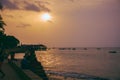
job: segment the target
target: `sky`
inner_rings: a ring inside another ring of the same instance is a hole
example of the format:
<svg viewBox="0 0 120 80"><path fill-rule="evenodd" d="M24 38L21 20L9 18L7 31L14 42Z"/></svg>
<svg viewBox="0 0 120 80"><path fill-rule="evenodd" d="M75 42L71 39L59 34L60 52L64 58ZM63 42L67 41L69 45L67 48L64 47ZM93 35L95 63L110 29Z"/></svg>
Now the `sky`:
<svg viewBox="0 0 120 80"><path fill-rule="evenodd" d="M19 39L22 44L44 44L50 47L120 47L120 0L0 0L0 8L2 11L0 12L3 18L3 19L7 25L5 28L6 29L5 33L9 35L13 35L17 38ZM48 12L52 17L53 18L49 21L45 22L41 20L40 16L44 13Z"/></svg>

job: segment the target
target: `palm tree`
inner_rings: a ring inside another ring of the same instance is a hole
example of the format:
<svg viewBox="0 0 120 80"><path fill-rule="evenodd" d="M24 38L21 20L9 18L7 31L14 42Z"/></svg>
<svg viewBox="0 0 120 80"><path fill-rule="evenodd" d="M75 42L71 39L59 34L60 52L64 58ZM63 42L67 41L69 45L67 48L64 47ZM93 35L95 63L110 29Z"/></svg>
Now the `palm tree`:
<svg viewBox="0 0 120 80"><path fill-rule="evenodd" d="M19 40L13 36L8 35L4 34L5 31L4 26L6 25L2 19L1 15L0 14L0 46L8 49L8 48L12 48L16 47L19 43Z"/></svg>
<svg viewBox="0 0 120 80"><path fill-rule="evenodd" d="M0 16L0 32L4 32L5 31L4 26L6 25L2 19L1 14Z"/></svg>

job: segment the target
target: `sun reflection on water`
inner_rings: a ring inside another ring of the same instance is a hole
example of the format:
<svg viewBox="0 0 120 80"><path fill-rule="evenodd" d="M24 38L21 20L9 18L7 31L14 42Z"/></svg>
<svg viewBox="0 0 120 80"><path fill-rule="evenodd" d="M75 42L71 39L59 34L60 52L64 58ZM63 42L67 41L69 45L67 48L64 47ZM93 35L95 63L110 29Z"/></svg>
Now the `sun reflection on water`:
<svg viewBox="0 0 120 80"><path fill-rule="evenodd" d="M51 53L53 52L45 51L40 51L42 52L38 52L36 55L39 62L40 61L41 62L43 66L47 68L48 66L50 68L51 66L51 68L59 65L60 63L61 65L61 57L59 55L59 57L56 55Z"/></svg>

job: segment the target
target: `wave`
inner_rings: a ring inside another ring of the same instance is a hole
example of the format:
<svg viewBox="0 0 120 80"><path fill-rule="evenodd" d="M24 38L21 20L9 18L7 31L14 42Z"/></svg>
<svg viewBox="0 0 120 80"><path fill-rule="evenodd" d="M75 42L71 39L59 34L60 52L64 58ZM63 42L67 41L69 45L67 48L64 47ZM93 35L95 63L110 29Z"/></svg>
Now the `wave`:
<svg viewBox="0 0 120 80"><path fill-rule="evenodd" d="M48 75L61 76L65 78L65 79L68 78L80 79L91 80L109 80L111 79L103 78L99 77L85 74L82 73L70 72L56 71L47 70L46 72Z"/></svg>

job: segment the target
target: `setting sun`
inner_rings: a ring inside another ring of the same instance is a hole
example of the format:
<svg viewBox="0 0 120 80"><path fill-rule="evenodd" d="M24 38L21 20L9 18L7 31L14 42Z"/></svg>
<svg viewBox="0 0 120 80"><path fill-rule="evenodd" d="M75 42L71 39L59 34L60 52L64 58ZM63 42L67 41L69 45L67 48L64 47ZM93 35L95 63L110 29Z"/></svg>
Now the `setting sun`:
<svg viewBox="0 0 120 80"><path fill-rule="evenodd" d="M49 13L45 13L41 15L41 19L44 21L49 21L53 18L52 17Z"/></svg>

